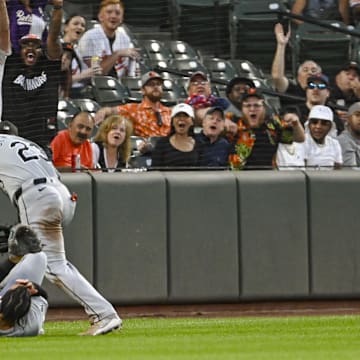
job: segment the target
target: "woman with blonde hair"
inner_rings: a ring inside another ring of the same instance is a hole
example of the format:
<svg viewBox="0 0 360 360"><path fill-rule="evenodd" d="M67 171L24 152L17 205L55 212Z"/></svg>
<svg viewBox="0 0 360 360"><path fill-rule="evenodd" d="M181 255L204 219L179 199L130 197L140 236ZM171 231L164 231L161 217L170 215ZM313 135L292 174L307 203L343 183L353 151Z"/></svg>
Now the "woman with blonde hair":
<svg viewBox="0 0 360 360"><path fill-rule="evenodd" d="M133 129L131 121L120 115L110 115L102 122L92 143L94 168L100 168L105 172L110 172L119 171L123 168L127 167L131 152L131 141L130 137L132 134Z"/></svg>

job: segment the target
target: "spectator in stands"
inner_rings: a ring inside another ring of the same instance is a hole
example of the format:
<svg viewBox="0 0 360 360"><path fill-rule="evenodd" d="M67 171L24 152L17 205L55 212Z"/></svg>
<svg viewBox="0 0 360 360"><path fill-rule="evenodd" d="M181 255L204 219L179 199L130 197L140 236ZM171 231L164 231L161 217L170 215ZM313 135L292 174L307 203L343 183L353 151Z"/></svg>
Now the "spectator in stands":
<svg viewBox="0 0 360 360"><path fill-rule="evenodd" d="M111 76L120 79L123 75L127 75L129 66L130 59L139 59L139 50L133 47L129 37L121 26L124 14L124 6L120 0L103 0L100 4L98 16L101 26L86 31L80 40L79 45L79 50L86 65L90 68L92 60L95 56L99 59L103 74Z"/></svg>
<svg viewBox="0 0 360 360"><path fill-rule="evenodd" d="M194 122L194 112L191 106L181 102L173 107L171 115L171 129L169 135L158 140L152 153L152 167L193 167L202 165L200 163L202 156L199 144L195 141L193 132Z"/></svg>
<svg viewBox="0 0 360 360"><path fill-rule="evenodd" d="M188 97L185 102L193 107L195 114L195 126L202 126L202 122L207 111L209 107L215 106L220 107L224 110L229 106L229 102L223 98L215 97L212 93L210 81L207 75L200 71L195 71L191 76L189 80L188 91Z"/></svg>
<svg viewBox="0 0 360 360"><path fill-rule="evenodd" d="M359 82L360 70L359 66L356 62L352 61L351 62L344 64L336 75L335 78L335 82L332 87L331 96L332 101L341 106L348 107L354 103L360 101L360 80Z"/></svg>
<svg viewBox="0 0 360 360"><path fill-rule="evenodd" d="M230 152L230 144L227 139L223 137L223 135L225 128L225 117L223 109L220 107L212 107L207 110L204 118L202 131L200 133L195 135L195 140L202 145L202 154L201 165L208 167L228 167L228 160Z"/></svg>
<svg viewBox="0 0 360 360"><path fill-rule="evenodd" d="M125 116L133 122L134 135L142 137L146 139L150 137L159 136L166 136L169 134L171 121L171 109L163 105L160 101L163 95L163 80L159 74L153 71L150 71L142 76L141 80L142 84L141 90L143 95L143 99L141 103L130 103L113 107L105 107L100 109L95 116L95 120L98 125L107 116L114 114L119 114ZM143 153L151 152L151 146L149 142L139 144L139 150Z"/></svg>
<svg viewBox="0 0 360 360"><path fill-rule="evenodd" d="M111 115L102 122L92 143L93 161L93 168L100 168L105 172L110 172L119 171L123 168L127 167L131 154L131 145L132 123L125 117L118 115Z"/></svg>
<svg viewBox="0 0 360 360"><path fill-rule="evenodd" d="M226 95L229 102L229 106L225 109L225 113L231 118L235 117L239 118L242 116L241 107L241 103L242 95L250 88L255 88L256 86L252 80L245 77L236 77L231 79L227 85L226 90Z"/></svg>
<svg viewBox="0 0 360 360"><path fill-rule="evenodd" d="M50 24L46 50L41 50L41 39L36 35L29 34L20 39L20 43L21 49L20 54L14 54L8 57L5 68L3 86L7 90L3 94L3 119L10 121L18 128L20 136L24 137L37 143L49 152L49 143L57 131L57 119L58 93L61 71L61 65L60 61L62 48L58 39L60 34L62 17L62 8L63 0L53 0L53 9Z"/></svg>
<svg viewBox="0 0 360 360"><path fill-rule="evenodd" d="M318 105L328 105L328 101L330 96L329 80L327 76L323 74L308 77L306 92L306 101L303 103L297 105L296 108L298 111L301 123L304 125L308 118L309 113L313 106ZM337 129L338 135L343 131L344 127L343 121L337 115L336 111L332 110L334 114L334 121Z"/></svg>
<svg viewBox="0 0 360 360"><path fill-rule="evenodd" d="M315 0L294 0L292 7L291 12L297 15L307 16L321 20L342 20L345 24L349 24L350 20L349 15L349 0L327 0L323 1ZM298 20L294 20L295 24L300 24L304 21Z"/></svg>
<svg viewBox="0 0 360 360"><path fill-rule="evenodd" d="M3 75L6 58L11 52L10 34L9 25L9 20L5 0L0 0L0 120L1 122L2 110L2 85Z"/></svg>
<svg viewBox="0 0 360 360"><path fill-rule="evenodd" d="M359 168L360 166L360 101L350 106L348 113L348 119L345 126L345 129L337 138L340 144L342 151L343 162L344 166L348 167Z"/></svg>
<svg viewBox="0 0 360 360"><path fill-rule="evenodd" d="M271 74L273 85L278 92L288 95L303 98L305 98L308 77L313 75L320 74L322 71L320 66L312 60L306 60L298 67L296 83L294 83L287 78L285 70L285 53L286 47L290 38L290 30L285 36L283 27L280 23L276 23L274 30L276 36L277 46L272 65ZM290 103L296 103L304 101L300 99L291 99L287 100L283 99L281 101L284 106Z"/></svg>
<svg viewBox="0 0 360 360"><path fill-rule="evenodd" d="M308 121L305 125L305 141L304 145L305 149L305 162L307 167L318 169L337 169L341 168L342 162L342 154L340 144L333 134L337 131L333 119L333 111L329 107L322 105L314 105L310 111Z"/></svg>
<svg viewBox="0 0 360 360"><path fill-rule="evenodd" d="M62 40L63 48L62 63L62 67L65 77L65 81L63 87L63 91L62 98L77 98L82 97L81 91L83 90L85 86L90 84L90 80L93 75L102 75L102 70L98 62L94 62L90 68L84 63L78 50L78 42L85 31L86 27L86 20L83 16L76 14L72 14L65 22L63 32L64 34Z"/></svg>
<svg viewBox="0 0 360 360"><path fill-rule="evenodd" d="M229 138L233 146L233 152L229 158L231 168L236 170L245 169L253 169L260 168L269 169L275 167L275 156L279 142L284 142L288 143L292 141L304 142L304 130L297 115L292 113L286 113L283 120L276 116L270 117L266 112L263 95L255 88L250 88L243 94L242 101L242 107L243 117L237 121L237 131L229 133Z"/></svg>
<svg viewBox="0 0 360 360"><path fill-rule="evenodd" d="M351 19L352 17L352 22L355 26L358 25L360 18L360 0L349 0L350 9Z"/></svg>
<svg viewBox="0 0 360 360"><path fill-rule="evenodd" d="M49 1L50 0L7 0L7 4L10 21L10 27L11 41L14 53L19 53L21 49L19 45L19 40L24 36L30 34L36 35L41 39L42 45L46 45L47 33L47 24L44 15L44 10Z"/></svg>
<svg viewBox="0 0 360 360"><path fill-rule="evenodd" d="M83 111L81 111L72 118L68 126L68 129L62 130L55 136L51 143L51 147L53 154L53 164L61 171L74 171L74 166L78 166L74 162L74 158L76 155L80 155L80 165L82 169L93 169L93 158L92 147L89 139L92 133L94 126L94 120L90 113Z"/></svg>

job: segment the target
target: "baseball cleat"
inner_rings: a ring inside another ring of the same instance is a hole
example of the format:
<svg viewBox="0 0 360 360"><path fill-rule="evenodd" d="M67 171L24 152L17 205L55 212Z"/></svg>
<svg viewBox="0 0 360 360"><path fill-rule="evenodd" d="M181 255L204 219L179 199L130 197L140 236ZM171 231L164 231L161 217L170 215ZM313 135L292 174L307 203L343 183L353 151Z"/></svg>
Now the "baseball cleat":
<svg viewBox="0 0 360 360"><path fill-rule="evenodd" d="M97 322L90 326L88 330L84 332L79 334L79 335L84 336L91 336L104 335L108 333L121 328L122 322L120 318L118 317L109 317L101 320Z"/></svg>

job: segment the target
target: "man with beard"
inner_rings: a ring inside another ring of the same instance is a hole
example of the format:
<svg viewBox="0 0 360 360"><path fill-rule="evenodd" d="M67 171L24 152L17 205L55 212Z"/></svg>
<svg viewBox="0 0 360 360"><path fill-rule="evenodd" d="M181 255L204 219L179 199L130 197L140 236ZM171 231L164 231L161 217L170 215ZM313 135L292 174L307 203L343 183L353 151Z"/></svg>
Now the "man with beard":
<svg viewBox="0 0 360 360"><path fill-rule="evenodd" d="M358 102L349 107L348 113L348 117L347 121L345 125L345 130L337 138L340 144L342 150L343 162L344 166L360 168L360 102Z"/></svg>
<svg viewBox="0 0 360 360"><path fill-rule="evenodd" d="M58 40L61 28L61 24L63 13L62 8L63 0L53 0L53 8L47 40L46 50L41 48L41 40L37 35L29 34L22 37L19 42L21 47L19 54L15 54L9 57L6 64L4 75L3 86L6 90L3 95L3 119L11 122L19 129L19 135L37 143L50 153L49 144L52 138L56 134L57 128L57 122L56 122L58 99L58 90L61 73L60 68L60 60L62 48Z"/></svg>
<svg viewBox="0 0 360 360"><path fill-rule="evenodd" d="M11 49L10 40L9 21L7 11L5 0L0 0L0 119L1 121L2 107L2 85L1 87L6 58L10 53Z"/></svg>
<svg viewBox="0 0 360 360"><path fill-rule="evenodd" d="M163 105L160 101L163 95L163 80L159 74L153 71L150 71L142 76L142 86L141 90L143 95L143 100L139 103L130 103L113 107L106 107L102 108L96 113L95 118L96 125L101 122L109 115L116 114L123 115L131 120L133 124L133 135L147 138L155 136L166 136L170 133L171 113L171 109Z"/></svg>
<svg viewBox="0 0 360 360"><path fill-rule="evenodd" d="M83 169L91 169L93 165L92 158L92 148L89 139L92 133L94 126L94 119L90 113L83 111L75 115L70 122L67 129L60 131L54 138L51 143L51 147L53 154L53 164L61 171L75 171L75 167L80 167ZM74 164L74 158L78 156L80 157L79 164Z"/></svg>

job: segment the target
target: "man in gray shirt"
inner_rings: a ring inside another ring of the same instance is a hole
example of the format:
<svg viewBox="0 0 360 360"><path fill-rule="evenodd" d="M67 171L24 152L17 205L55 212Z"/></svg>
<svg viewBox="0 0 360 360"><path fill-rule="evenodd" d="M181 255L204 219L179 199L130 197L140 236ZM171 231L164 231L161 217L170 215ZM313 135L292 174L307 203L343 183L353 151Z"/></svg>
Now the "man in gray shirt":
<svg viewBox="0 0 360 360"><path fill-rule="evenodd" d="M345 129L337 138L341 146L343 158L343 166L345 167L360 168L360 102L355 102L348 110L348 117L347 121L345 125Z"/></svg>

